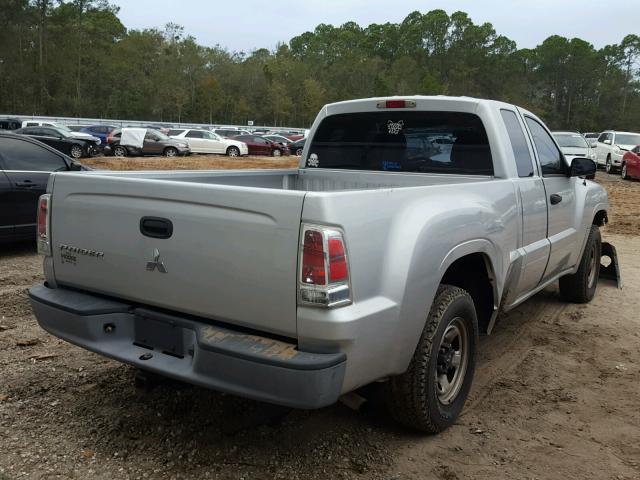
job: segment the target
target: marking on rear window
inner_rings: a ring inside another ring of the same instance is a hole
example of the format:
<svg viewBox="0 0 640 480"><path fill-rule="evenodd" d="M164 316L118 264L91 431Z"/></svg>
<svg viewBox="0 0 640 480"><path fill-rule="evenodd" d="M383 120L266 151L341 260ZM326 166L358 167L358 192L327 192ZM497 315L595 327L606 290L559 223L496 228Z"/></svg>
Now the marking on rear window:
<svg viewBox="0 0 640 480"><path fill-rule="evenodd" d="M388 133L391 134L395 135L399 134L401 130L402 130L404 125L404 121L402 120L397 121L399 122L393 122L392 120L388 120L387 125L388 129Z"/></svg>
<svg viewBox="0 0 640 480"><path fill-rule="evenodd" d="M314 167L318 167L319 163L318 155L314 153L312 153L309 157L307 161L307 166Z"/></svg>

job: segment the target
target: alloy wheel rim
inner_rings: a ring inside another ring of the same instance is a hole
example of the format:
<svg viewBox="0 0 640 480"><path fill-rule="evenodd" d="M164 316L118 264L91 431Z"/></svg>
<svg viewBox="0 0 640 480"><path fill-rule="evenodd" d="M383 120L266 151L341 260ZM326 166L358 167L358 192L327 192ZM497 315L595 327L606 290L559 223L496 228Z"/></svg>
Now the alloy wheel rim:
<svg viewBox="0 0 640 480"><path fill-rule="evenodd" d="M468 365L469 347L469 335L464 320L460 317L455 317L446 327L438 348L437 366L435 374L436 387L436 391L438 399L441 403L446 405L454 402L463 386Z"/></svg>

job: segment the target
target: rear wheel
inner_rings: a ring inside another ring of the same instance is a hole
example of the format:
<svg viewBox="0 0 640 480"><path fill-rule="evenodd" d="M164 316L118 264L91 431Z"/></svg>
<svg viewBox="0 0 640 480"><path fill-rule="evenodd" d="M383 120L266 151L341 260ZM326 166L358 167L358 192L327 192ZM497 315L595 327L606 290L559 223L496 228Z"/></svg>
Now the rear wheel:
<svg viewBox="0 0 640 480"><path fill-rule="evenodd" d="M119 157L125 157L129 154L127 150L124 146L118 145L113 148L113 152L114 156Z"/></svg>
<svg viewBox="0 0 640 480"><path fill-rule="evenodd" d="M595 294L600 270L601 246L601 237L599 229L597 225L591 225L590 231L584 251L577 272L572 275L567 275L560 278L559 285L560 295L563 300L576 303L586 303L592 300Z"/></svg>
<svg viewBox="0 0 640 480"><path fill-rule="evenodd" d="M228 148L226 152L227 156L234 157L238 157L240 154L239 148L232 146Z"/></svg>
<svg viewBox="0 0 640 480"><path fill-rule="evenodd" d="M469 392L474 373L478 333L476 312L472 298L466 291L458 287L447 285L441 285L438 290L416 350L406 372L391 379L388 384L388 399L391 415L400 423L409 428L431 433L440 432L453 424L461 412Z"/></svg>
<svg viewBox="0 0 640 480"><path fill-rule="evenodd" d="M176 148L172 147L167 147L164 151L164 156L169 157L176 157L178 154L178 152Z"/></svg>
<svg viewBox="0 0 640 480"><path fill-rule="evenodd" d="M83 153L82 147L79 145L75 144L71 146L70 152L70 156L75 159L78 159L82 157Z"/></svg>
<svg viewBox="0 0 640 480"><path fill-rule="evenodd" d="M625 179L625 180L630 178L627 171L627 166L625 162L622 166L621 173L622 178Z"/></svg>

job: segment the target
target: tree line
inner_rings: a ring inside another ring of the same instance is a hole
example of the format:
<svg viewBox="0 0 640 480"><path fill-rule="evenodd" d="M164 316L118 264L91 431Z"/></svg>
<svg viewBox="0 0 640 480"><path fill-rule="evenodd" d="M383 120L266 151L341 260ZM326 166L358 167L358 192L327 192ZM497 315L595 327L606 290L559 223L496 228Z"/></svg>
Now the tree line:
<svg viewBox="0 0 640 480"><path fill-rule="evenodd" d="M621 43L597 49L586 40L552 35L534 49L519 49L514 41L497 33L490 23L475 24L465 12L449 14L442 10L410 13L401 23L372 24L364 28L351 21L339 26L322 24L270 50L263 48L248 52L234 52L220 46L204 47L179 26L171 23L161 29L127 30L118 17L118 8L105 0L0 0L0 112L9 114L69 116L221 124L243 124L252 119L256 124L308 126L323 103L370 96L424 94L464 95L496 99L518 104L539 114L553 127L588 131L608 128L640 130L640 37L633 34L622 36Z"/></svg>

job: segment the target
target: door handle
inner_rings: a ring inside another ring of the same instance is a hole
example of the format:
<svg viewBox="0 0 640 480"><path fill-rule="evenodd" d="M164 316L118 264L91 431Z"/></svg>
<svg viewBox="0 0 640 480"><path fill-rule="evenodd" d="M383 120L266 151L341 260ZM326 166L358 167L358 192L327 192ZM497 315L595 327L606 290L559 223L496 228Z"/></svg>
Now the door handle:
<svg viewBox="0 0 640 480"><path fill-rule="evenodd" d="M162 239L166 239L171 237L173 232L173 225L170 219L155 217L142 217L140 220L140 232L144 235L148 237Z"/></svg>
<svg viewBox="0 0 640 480"><path fill-rule="evenodd" d="M35 187L38 185L28 180L21 182L16 182L16 186L19 187L27 187L27 188L31 187Z"/></svg>
<svg viewBox="0 0 640 480"><path fill-rule="evenodd" d="M562 200L562 196L558 194L551 194L550 197L550 203L553 205L560 203Z"/></svg>

